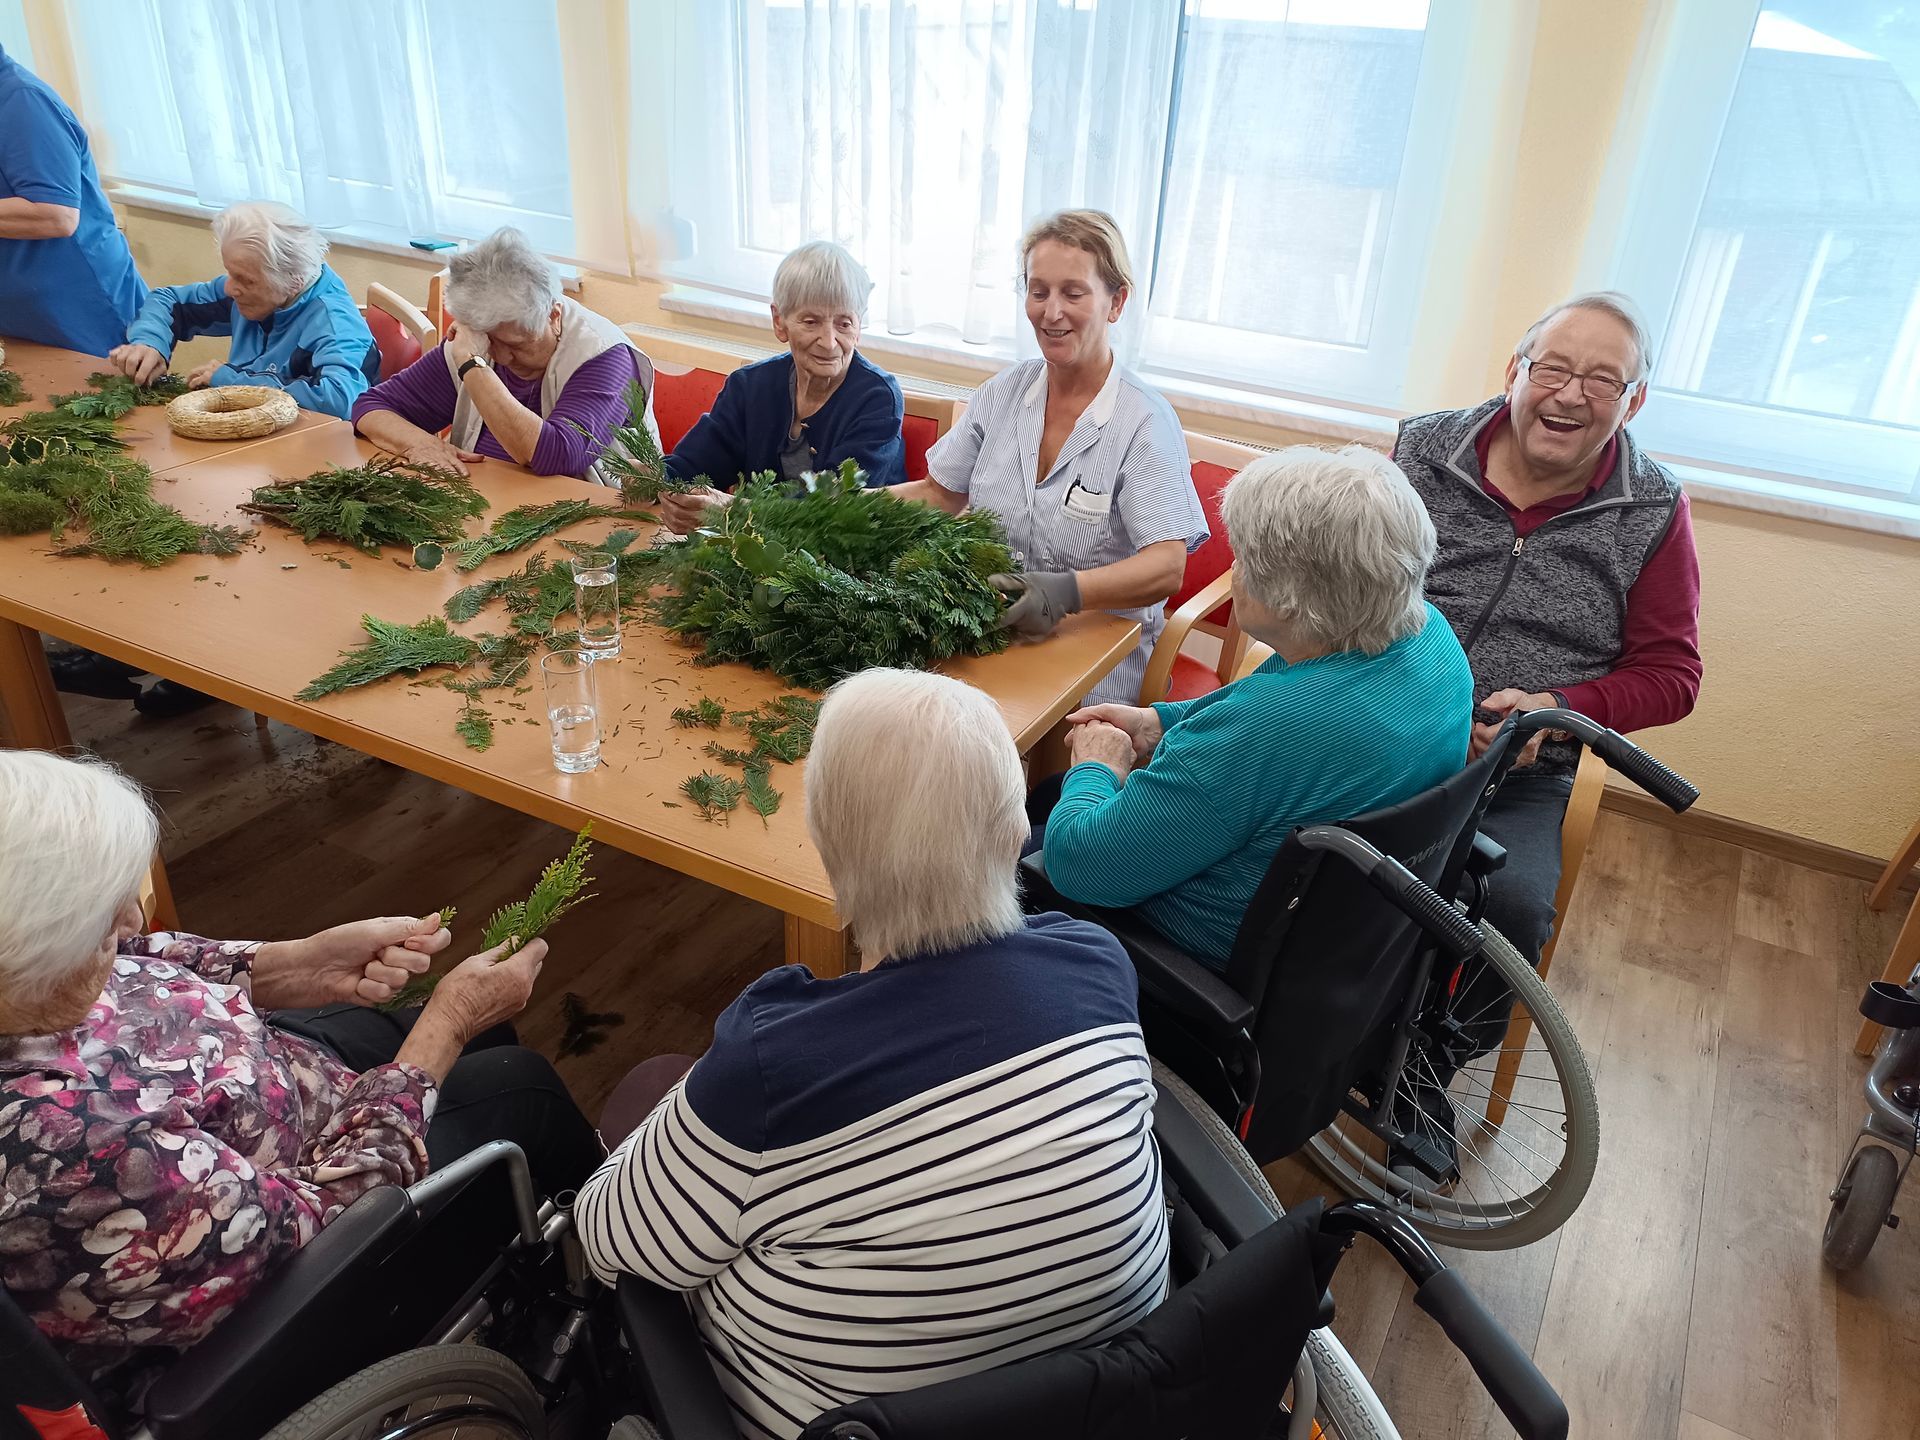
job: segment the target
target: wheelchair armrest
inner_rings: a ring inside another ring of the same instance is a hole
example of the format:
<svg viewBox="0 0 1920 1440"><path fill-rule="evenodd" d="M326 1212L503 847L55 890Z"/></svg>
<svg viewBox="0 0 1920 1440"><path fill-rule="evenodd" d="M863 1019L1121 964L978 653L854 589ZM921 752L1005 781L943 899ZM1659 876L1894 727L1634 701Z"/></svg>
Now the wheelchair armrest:
<svg viewBox="0 0 1920 1440"><path fill-rule="evenodd" d="M1468 873L1485 876L1503 868L1507 858L1507 849L1483 832L1476 832L1466 866Z"/></svg>
<svg viewBox="0 0 1920 1440"><path fill-rule="evenodd" d="M630 1275L620 1276L616 1291L620 1322L631 1348L652 1415L661 1431L675 1440L737 1440L738 1432L683 1295Z"/></svg>
<svg viewBox="0 0 1920 1440"><path fill-rule="evenodd" d="M1121 942L1135 965L1143 993L1174 1013L1227 1037L1250 1029L1256 1012L1252 1002L1228 985L1221 975L1198 961L1150 925L1136 911L1088 906L1060 896L1045 875L1043 851L1021 859L1018 871L1027 900L1101 926Z"/></svg>
<svg viewBox="0 0 1920 1440"><path fill-rule="evenodd" d="M1237 1156L1222 1146L1226 1139L1213 1115L1196 1115L1173 1091L1161 1088L1154 1109L1154 1130L1165 1171L1203 1223L1230 1249L1241 1245L1279 1218L1269 1198L1248 1177L1248 1158L1243 1150Z"/></svg>

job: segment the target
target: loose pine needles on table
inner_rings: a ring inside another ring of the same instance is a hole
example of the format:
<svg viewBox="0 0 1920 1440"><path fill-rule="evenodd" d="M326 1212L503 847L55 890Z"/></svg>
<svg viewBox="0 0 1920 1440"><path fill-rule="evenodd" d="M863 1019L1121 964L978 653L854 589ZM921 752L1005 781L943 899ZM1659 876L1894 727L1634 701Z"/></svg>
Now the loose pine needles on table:
<svg viewBox="0 0 1920 1440"><path fill-rule="evenodd" d="M998 518L982 510L956 516L865 488L851 460L836 472L811 477L811 488L796 496L771 472L754 477L697 534L643 553L631 564L670 592L647 602L654 621L701 642L703 663L741 661L772 672L793 683L820 690L846 675L875 666L927 667L952 657L998 652L1009 643L998 623L1005 602L986 577L1016 569Z"/></svg>
<svg viewBox="0 0 1920 1440"><path fill-rule="evenodd" d="M324 539L345 541L372 555L384 545L415 547L428 542L453 542L462 536L466 519L485 513L489 504L463 475L393 457L379 457L355 467L331 466L302 478L278 480L255 489L241 509L297 531L307 543Z"/></svg>

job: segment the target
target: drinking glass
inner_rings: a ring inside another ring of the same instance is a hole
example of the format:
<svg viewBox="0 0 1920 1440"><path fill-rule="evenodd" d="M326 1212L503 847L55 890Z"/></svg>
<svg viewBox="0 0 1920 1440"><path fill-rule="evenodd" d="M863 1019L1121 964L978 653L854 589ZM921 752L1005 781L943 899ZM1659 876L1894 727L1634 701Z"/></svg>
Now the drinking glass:
<svg viewBox="0 0 1920 1440"><path fill-rule="evenodd" d="M620 655L622 638L618 596L617 555L595 551L574 556L571 561L579 629L579 647L592 659L616 658Z"/></svg>
<svg viewBox="0 0 1920 1440"><path fill-rule="evenodd" d="M597 695L592 656L581 650L558 650L542 656L541 664L554 765L562 773L583 773L594 769L599 765L600 743Z"/></svg>

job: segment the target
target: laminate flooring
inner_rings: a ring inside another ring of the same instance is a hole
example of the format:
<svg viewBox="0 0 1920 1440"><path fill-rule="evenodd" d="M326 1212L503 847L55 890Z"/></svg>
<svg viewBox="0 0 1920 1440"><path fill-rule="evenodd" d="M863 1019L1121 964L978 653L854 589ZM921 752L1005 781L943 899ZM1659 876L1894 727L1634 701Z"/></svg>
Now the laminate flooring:
<svg viewBox="0 0 1920 1440"><path fill-rule="evenodd" d="M1608 812L1598 826L1550 981L1581 1036L1598 1083L1603 1131L1599 1172L1583 1207L1559 1233L1520 1251L1451 1256L1568 1400L1579 1440L1816 1440L1920 1434L1920 1233L1889 1230L1859 1272L1836 1278L1819 1260L1827 1197L1863 1112L1864 1062L1850 1053L1859 993L1885 962L1907 895L1885 916L1864 910L1864 884ZM168 816L163 845L184 927L220 938L285 938L359 916L459 905L467 928L524 891L570 838L559 829L277 724L257 732L250 716L222 704L165 723L137 719L127 705L66 697L75 738L148 784ZM556 927L540 993L520 1024L523 1040L551 1055L590 1116L631 1064L653 1053L704 1049L716 1014L755 976L782 962L782 917L769 909L603 847L593 864L596 898ZM1411 1440L1472 1440L1511 1433L1385 1257L1359 1246L1336 1278L1337 1330ZM623 1017L589 1053L560 1055L566 994ZM1269 1169L1284 1199L1317 1192L1318 1178L1291 1161Z"/></svg>

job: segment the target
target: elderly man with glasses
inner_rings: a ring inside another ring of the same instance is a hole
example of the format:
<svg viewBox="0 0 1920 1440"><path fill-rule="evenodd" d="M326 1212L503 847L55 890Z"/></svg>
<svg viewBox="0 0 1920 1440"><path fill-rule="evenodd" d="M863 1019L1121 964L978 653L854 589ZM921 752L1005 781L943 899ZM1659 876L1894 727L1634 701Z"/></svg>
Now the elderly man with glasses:
<svg viewBox="0 0 1920 1440"><path fill-rule="evenodd" d="M1470 658L1479 705L1472 736L1476 756L1511 711L1565 705L1621 732L1671 723L1691 712L1703 673L1698 642L1699 574L1687 497L1673 475L1642 450L1625 427L1645 402L1654 359L1646 328L1625 296L1594 292L1555 306L1527 331L1507 367L1505 393L1474 408L1409 418L1399 430L1394 456L1423 498L1437 530L1438 552L1427 578L1427 597L1451 622ZM1552 927L1560 861L1559 832L1577 756L1573 746L1536 737L1488 814L1485 829L1510 852L1489 904L1490 921L1535 963Z"/></svg>

